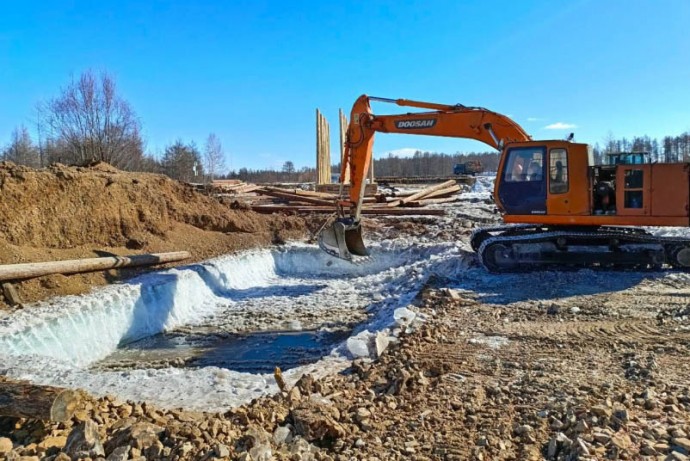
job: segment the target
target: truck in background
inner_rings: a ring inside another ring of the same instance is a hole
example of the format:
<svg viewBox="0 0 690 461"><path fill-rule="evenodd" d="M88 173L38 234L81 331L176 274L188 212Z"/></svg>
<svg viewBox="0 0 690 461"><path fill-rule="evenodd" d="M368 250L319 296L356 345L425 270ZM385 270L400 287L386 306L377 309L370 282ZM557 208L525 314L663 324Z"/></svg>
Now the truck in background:
<svg viewBox="0 0 690 461"><path fill-rule="evenodd" d="M483 168L481 162L478 160L470 160L463 163L458 163L454 165L453 170L453 174L458 175L470 175L474 176L478 173L483 173Z"/></svg>

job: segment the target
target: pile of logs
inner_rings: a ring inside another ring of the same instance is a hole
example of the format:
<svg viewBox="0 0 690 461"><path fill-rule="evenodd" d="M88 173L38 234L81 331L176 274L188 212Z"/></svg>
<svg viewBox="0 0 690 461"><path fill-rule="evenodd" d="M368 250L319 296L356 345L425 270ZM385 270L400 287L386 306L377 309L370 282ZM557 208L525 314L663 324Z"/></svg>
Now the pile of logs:
<svg viewBox="0 0 690 461"><path fill-rule="evenodd" d="M427 187L417 192L397 193L393 195L386 195L381 193L365 196L362 213L366 215L445 215L444 209L434 208L423 208L427 206L452 202L459 200L457 196L462 188L453 179L442 183ZM251 204L252 210L263 213L284 212L307 213L334 213L338 194L263 186L253 190L258 199ZM271 198L271 202L267 203L262 196Z"/></svg>
<svg viewBox="0 0 690 461"><path fill-rule="evenodd" d="M227 194L234 195L239 195L252 192L260 188L257 184L245 183L240 180L214 180L210 185L210 192L215 195L223 195Z"/></svg>

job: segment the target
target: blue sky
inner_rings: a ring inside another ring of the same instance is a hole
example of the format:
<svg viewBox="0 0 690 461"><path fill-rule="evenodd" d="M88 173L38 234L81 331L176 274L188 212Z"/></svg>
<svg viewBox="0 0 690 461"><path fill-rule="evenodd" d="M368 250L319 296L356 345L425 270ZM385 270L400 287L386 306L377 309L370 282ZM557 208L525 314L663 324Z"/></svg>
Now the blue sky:
<svg viewBox="0 0 690 461"><path fill-rule="evenodd" d="M2 1L0 20L0 145L6 144L14 127L23 123L31 127L36 103L55 96L71 77L87 69L106 70L116 77L120 94L128 100L140 117L149 152L159 152L177 138L202 144L210 131L220 137L232 168L278 167L290 159L298 166L314 165L315 108L319 106L331 123L332 152L337 152L337 108L348 110L360 94L482 106L511 116L536 138L561 138L574 131L579 142L600 143L609 131L618 136L679 134L690 129L690 0L475 1L372 1L368 2L188 1ZM383 134L376 137L375 155L406 149L438 151L486 150L480 143L455 139ZM397 106L375 104L375 113L398 113ZM571 129L545 129L558 123L576 126Z"/></svg>

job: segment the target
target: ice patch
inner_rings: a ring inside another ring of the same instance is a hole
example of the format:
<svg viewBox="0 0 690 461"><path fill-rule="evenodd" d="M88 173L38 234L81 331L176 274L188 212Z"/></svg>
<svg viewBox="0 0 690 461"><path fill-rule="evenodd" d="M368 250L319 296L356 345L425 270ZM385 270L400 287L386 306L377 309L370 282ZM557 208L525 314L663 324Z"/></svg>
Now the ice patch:
<svg viewBox="0 0 690 461"><path fill-rule="evenodd" d="M147 369L120 371L100 371L89 367L113 352L118 346L165 331L194 326L234 329L238 313L252 320L265 316L285 319L285 329L297 330L302 327L298 314L326 322L331 309L368 313L368 320L356 328L351 338L317 363L284 371L286 378L295 380L308 369L319 375L343 368L351 356L377 356L389 343L391 330L415 320L415 313L407 308L432 272L448 276L465 267L464 253L456 243L416 245L408 241L389 241L371 246L372 256L359 266L333 259L313 246L293 244L277 249L252 251L139 277L126 283L106 287L82 296L69 296L34 306L0 320L0 374L44 384L81 388L97 395L113 394L126 399L150 401L164 407L183 407L196 410L221 411L278 390L271 375L244 373L215 367Z"/></svg>
<svg viewBox="0 0 690 461"><path fill-rule="evenodd" d="M486 345L493 349L497 349L508 344L509 340L507 338L499 336L479 336L475 338L468 339L468 343L473 344L477 344Z"/></svg>

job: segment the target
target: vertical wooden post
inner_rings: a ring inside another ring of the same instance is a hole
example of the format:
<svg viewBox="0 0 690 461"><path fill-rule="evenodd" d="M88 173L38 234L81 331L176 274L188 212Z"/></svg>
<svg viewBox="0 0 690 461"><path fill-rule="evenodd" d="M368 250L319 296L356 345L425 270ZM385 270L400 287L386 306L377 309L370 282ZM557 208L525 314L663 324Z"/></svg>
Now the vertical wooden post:
<svg viewBox="0 0 690 461"><path fill-rule="evenodd" d="M316 176L315 180L316 184L321 184L320 180L321 178L321 129L320 112L318 108L316 110Z"/></svg>
<svg viewBox="0 0 690 461"><path fill-rule="evenodd" d="M316 184L331 184L330 142L329 126L327 121L317 108L316 113L317 124L316 161L316 171L317 173Z"/></svg>
<svg viewBox="0 0 690 461"><path fill-rule="evenodd" d="M350 167L349 163L345 157L345 149L346 133L348 126L347 119L342 109L339 109L340 135L340 150L341 166L344 162L346 164L345 171L345 176L344 181L341 177L341 182L345 184L349 184L350 172Z"/></svg>

